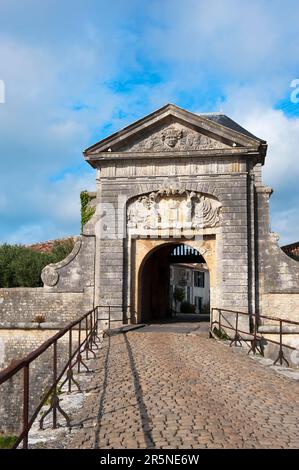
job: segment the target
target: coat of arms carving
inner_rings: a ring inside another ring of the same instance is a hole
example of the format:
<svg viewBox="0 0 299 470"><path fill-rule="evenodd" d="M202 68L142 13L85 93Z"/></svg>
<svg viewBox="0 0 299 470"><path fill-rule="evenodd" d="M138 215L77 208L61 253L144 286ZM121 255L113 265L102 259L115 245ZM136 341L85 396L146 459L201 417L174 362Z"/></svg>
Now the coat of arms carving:
<svg viewBox="0 0 299 470"><path fill-rule="evenodd" d="M191 191L170 188L166 188L149 194L140 196L128 206L127 213L127 225L129 229L140 229L145 230L150 229L183 228L198 229L218 226L220 221L220 203L216 200L210 198L203 194Z"/></svg>

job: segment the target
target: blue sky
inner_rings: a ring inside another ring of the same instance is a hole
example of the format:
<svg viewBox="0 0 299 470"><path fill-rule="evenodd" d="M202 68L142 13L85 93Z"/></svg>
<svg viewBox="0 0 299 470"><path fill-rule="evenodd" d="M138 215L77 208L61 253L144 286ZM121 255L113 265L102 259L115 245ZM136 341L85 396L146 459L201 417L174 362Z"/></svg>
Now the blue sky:
<svg viewBox="0 0 299 470"><path fill-rule="evenodd" d="M114 0L110 2L98 0L0 0L0 78L5 84L5 103L0 104L0 242L27 243L80 233L79 192L84 189L94 189L94 173L83 160L82 150L119 128L170 102L194 112L222 111L268 142L269 146L263 181L274 188L271 204L272 230L280 233L282 244L298 241L299 201L299 104L290 102L291 82L299 76L299 2L295 0L253 0L249 2L233 0Z"/></svg>

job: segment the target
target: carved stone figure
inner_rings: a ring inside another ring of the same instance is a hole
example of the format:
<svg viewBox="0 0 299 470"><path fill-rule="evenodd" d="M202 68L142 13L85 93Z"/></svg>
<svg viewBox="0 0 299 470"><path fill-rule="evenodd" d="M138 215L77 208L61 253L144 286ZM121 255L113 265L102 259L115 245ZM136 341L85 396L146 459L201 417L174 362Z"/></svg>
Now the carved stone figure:
<svg viewBox="0 0 299 470"><path fill-rule="evenodd" d="M142 140L133 144L127 144L119 150L126 151L136 151L140 152L153 151L159 151L184 150L188 149L192 150L207 149L215 149L228 148L229 146L217 140L213 139L194 130L178 124L178 123L166 126L165 126Z"/></svg>
<svg viewBox="0 0 299 470"><path fill-rule="evenodd" d="M177 228L202 228L219 226L219 214L220 206L218 202L199 193L192 192L169 186L149 194L141 196L128 206L128 229L140 229Z"/></svg>
<svg viewBox="0 0 299 470"><path fill-rule="evenodd" d="M167 128L162 133L162 141L165 142L166 145L171 148L175 147L177 143L181 138L183 133L182 130L180 130L174 127L171 126Z"/></svg>
<svg viewBox="0 0 299 470"><path fill-rule="evenodd" d="M128 227L136 228L142 226L145 228L147 228L149 217L149 204L148 197L146 196L141 196L134 202L132 206L129 207L128 216Z"/></svg>
<svg viewBox="0 0 299 470"><path fill-rule="evenodd" d="M217 225L219 221L219 207L213 208L209 199L202 195L200 198L199 204L198 202L195 207L194 218L194 227L197 228L209 227L213 227Z"/></svg>

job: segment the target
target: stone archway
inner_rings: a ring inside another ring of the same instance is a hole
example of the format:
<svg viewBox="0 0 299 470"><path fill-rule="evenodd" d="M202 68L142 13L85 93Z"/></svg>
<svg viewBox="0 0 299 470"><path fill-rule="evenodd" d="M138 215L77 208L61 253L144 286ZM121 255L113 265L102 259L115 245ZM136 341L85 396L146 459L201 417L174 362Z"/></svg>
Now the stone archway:
<svg viewBox="0 0 299 470"><path fill-rule="evenodd" d="M159 314L163 313L166 318L168 313L164 306L168 303L169 293L168 289L169 283L168 273L169 263L167 258L169 253L177 246L181 244L185 244L196 249L204 258L209 270L210 276L210 298L211 306L216 304L219 293L219 271L217 263L217 258L216 235L205 235L201 240L171 239L147 239L137 238L132 240L131 247L132 257L131 302L131 309L135 316L135 321L139 323L149 318L153 312L151 308ZM159 291L159 297L152 302L149 297L155 289ZM155 272L156 277L152 277Z"/></svg>
<svg viewBox="0 0 299 470"><path fill-rule="evenodd" d="M127 305L130 305L131 312L135 317L135 321L140 322L142 318L142 298L150 294L142 294L142 276L150 278L150 271L156 271L156 278L160 279L162 275L154 265L156 261L159 265L161 272L165 271L163 264L163 256L167 257L170 247L186 243L197 250L205 259L210 272L211 300L211 306L217 305L220 296L222 281L222 265L216 261L221 258L222 241L221 214L221 203L214 195L185 188L181 185L173 185L169 184L161 186L158 190L138 195L127 201L127 276ZM155 257L148 259L157 249L165 246L159 260L155 261ZM158 311L165 302L161 298L161 305L155 305ZM168 294L166 287L162 296L166 298ZM145 303L149 305L149 301Z"/></svg>

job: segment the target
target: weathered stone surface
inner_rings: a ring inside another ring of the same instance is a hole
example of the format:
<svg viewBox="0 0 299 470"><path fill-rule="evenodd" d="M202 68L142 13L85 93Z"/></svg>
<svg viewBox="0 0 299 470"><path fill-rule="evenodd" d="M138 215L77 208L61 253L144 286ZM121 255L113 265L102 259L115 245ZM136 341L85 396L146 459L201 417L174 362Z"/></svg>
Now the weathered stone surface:
<svg viewBox="0 0 299 470"><path fill-rule="evenodd" d="M261 172L267 148L266 142L254 136L225 116L196 115L172 105L166 106L94 145L84 152L85 159L96 169L96 191L92 199L92 207L96 209L92 218L85 226L82 235L76 241L73 252L62 262L46 267L43 273L44 289L0 289L0 323L34 322L36 315L44 316L46 322L65 324L96 305L116 305L112 318L121 322L129 315L137 321L142 321L142 307L152 281L159 287L155 295L166 299L167 264L164 250L185 243L197 249L206 260L211 276L211 307L244 311L248 315L242 319L242 329L250 330L249 315L256 314L272 314L298 320L299 302L299 264L285 255L280 249L270 232L269 199L272 189L263 186ZM156 276L145 276L147 262L156 250L161 250L160 273L154 265ZM11 358L11 351L18 358L24 350L14 347L6 349L7 360ZM175 222L176 216L181 227L169 222ZM143 202L147 208L139 210Z"/></svg>
<svg viewBox="0 0 299 470"><path fill-rule="evenodd" d="M298 448L299 440L298 383L280 375L271 368L263 366L249 357L215 341L197 335L193 336L161 328L150 328L106 339L98 361L97 372L93 379L91 396L86 397L81 415L76 414L76 422L84 421L86 425L83 429L77 428L69 439L64 440L64 447L69 448L129 449L136 448L152 448L156 449L177 448Z"/></svg>

